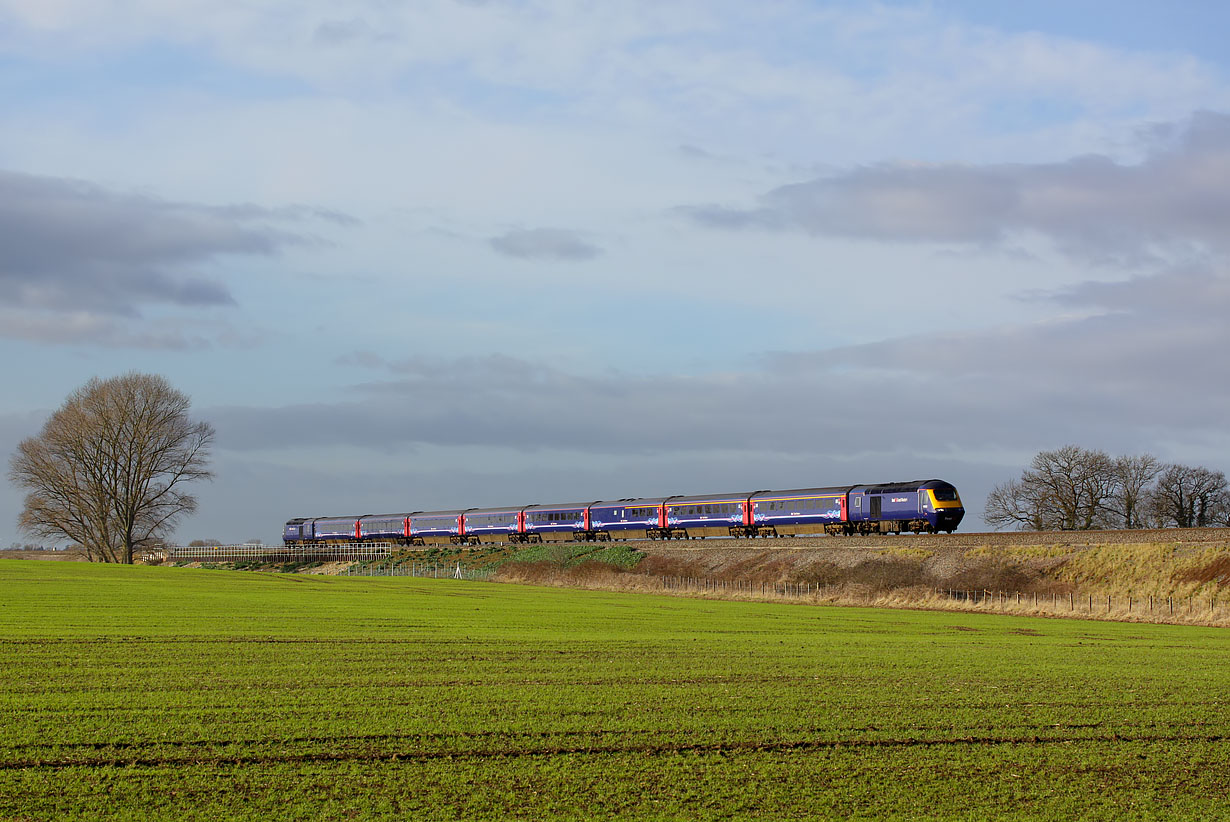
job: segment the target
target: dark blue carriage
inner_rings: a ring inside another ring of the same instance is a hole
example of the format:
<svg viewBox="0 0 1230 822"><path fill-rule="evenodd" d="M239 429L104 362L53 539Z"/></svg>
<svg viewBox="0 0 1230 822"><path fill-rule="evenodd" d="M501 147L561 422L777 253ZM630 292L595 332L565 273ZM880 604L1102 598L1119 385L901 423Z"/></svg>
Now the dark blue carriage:
<svg viewBox="0 0 1230 822"><path fill-rule="evenodd" d="M411 515L409 528L411 544L419 545L436 544L458 544L466 541L464 530L464 515L468 509L459 509L455 510L420 512Z"/></svg>
<svg viewBox="0 0 1230 822"><path fill-rule="evenodd" d="M504 507L476 509L466 512L464 521L466 534L471 542L520 542L523 507Z"/></svg>
<svg viewBox="0 0 1230 822"><path fill-rule="evenodd" d="M662 507L667 497L627 499L596 502L590 506L590 525L596 539L641 539L657 537L665 524Z"/></svg>
<svg viewBox="0 0 1230 822"><path fill-rule="evenodd" d="M349 516L347 517L328 517L316 518L313 522L313 541L318 543L323 542L327 543L350 542L356 541L358 537L358 521L361 517Z"/></svg>
<svg viewBox="0 0 1230 822"><path fill-rule="evenodd" d="M395 514L369 515L360 518L358 532L360 541L385 541L397 543L404 543L409 541L408 519L412 516L411 512Z"/></svg>
<svg viewBox="0 0 1230 822"><path fill-rule="evenodd" d="M708 536L740 536L746 532L749 491L730 494L718 494L670 497L665 502L665 523L664 538L704 538Z"/></svg>
<svg viewBox="0 0 1230 822"><path fill-rule="evenodd" d="M756 492L750 499L752 522L756 535L767 536L804 535L822 533L839 534L846 531L846 511L848 486Z"/></svg>
<svg viewBox="0 0 1230 822"><path fill-rule="evenodd" d="M590 527L589 512L592 502L545 504L527 506L524 510L524 538L532 542L584 540L589 537Z"/></svg>

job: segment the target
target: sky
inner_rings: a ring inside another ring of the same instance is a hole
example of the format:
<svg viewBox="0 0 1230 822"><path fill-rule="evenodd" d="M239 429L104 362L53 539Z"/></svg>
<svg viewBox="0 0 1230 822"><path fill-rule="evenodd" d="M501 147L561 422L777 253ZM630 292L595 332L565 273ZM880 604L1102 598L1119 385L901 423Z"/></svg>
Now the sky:
<svg viewBox="0 0 1230 822"><path fill-rule="evenodd" d="M197 486L200 510L180 523L172 540L277 541L288 518L944 478L958 486L969 512L962 530L979 530L987 491L1019 474L1036 452L1069 444L1230 470L1230 51L1230 5L1211 1L879 2L376 0L0 0L0 454L7 456L85 381L136 371L160 374L192 398L192 416L214 424L213 482ZM23 493L9 482L0 487L0 546L29 539L16 528Z"/></svg>

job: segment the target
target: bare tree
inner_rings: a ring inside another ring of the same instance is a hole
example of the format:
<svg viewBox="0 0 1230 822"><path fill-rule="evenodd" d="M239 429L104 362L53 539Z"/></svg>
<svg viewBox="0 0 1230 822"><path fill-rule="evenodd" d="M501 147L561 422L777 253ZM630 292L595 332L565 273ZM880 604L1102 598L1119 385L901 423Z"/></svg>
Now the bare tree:
<svg viewBox="0 0 1230 822"><path fill-rule="evenodd" d="M985 506L984 519L992 528L999 529L1015 526L1023 530L1045 530L1052 527L1052 518L1047 505L1046 497L1038 486L1018 480L1012 480L995 487L988 496Z"/></svg>
<svg viewBox="0 0 1230 822"><path fill-rule="evenodd" d="M1107 502L1114 490L1112 462L1104 452L1087 450L1074 445L1069 445L1053 451L1043 451L1036 455L1027 471L1023 474L1022 483L1032 488L1035 495L1047 501L1051 514L1051 527L1066 530L1088 529L1101 525L1108 507Z"/></svg>
<svg viewBox="0 0 1230 822"><path fill-rule="evenodd" d="M1105 452L1069 445L1055 450L1039 452L1019 479L996 487L988 498L984 518L994 528L1015 526L1028 530L1082 530L1113 525L1118 518L1115 501L1122 493L1123 486L1116 463Z"/></svg>
<svg viewBox="0 0 1230 822"><path fill-rule="evenodd" d="M1224 473L1197 466L1168 465L1161 473L1149 497L1153 513L1159 524L1180 527L1206 527L1217 524L1225 524L1230 512L1230 488Z"/></svg>
<svg viewBox="0 0 1230 822"><path fill-rule="evenodd" d="M196 510L196 499L183 488L189 482L213 477L206 467L215 430L206 422L192 422L188 416L190 400L160 376L131 373L106 380L94 379L70 395L62 407L52 414L39 435L21 442L11 461L10 479L28 492L18 525L29 534L51 539L67 538L79 544L89 560L132 563L135 549L151 544L166 534L181 516Z"/></svg>
<svg viewBox="0 0 1230 822"><path fill-rule="evenodd" d="M1163 469L1161 463L1151 455L1145 455L1120 457L1114 460L1113 470L1115 485L1115 491L1110 501L1110 505L1116 520L1114 526L1130 529L1143 528L1147 525L1149 486Z"/></svg>

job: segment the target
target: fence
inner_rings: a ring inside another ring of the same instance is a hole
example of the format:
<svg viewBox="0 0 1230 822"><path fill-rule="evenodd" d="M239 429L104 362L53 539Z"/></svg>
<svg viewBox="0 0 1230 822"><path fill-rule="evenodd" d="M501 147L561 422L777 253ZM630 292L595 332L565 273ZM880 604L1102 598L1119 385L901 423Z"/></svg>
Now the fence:
<svg viewBox="0 0 1230 822"><path fill-rule="evenodd" d="M163 559L170 562L189 561L209 562L262 561L288 564L312 561L367 561L388 557L390 545L380 543L352 543L336 545L239 545L217 546L167 546Z"/></svg>
<svg viewBox="0 0 1230 822"><path fill-rule="evenodd" d="M1068 592L1064 593L1010 592L985 589L876 589L851 585L828 585L806 582L774 583L716 579L704 577L661 576L657 578L661 589L671 592L815 601L863 602L867 604L888 603L908 606L936 600L947 601L990 611L1040 612L1059 616L1122 617L1162 621L1188 618L1202 622L1230 619L1230 605L1223 596L1210 595L1142 594L1132 593L1115 595Z"/></svg>
<svg viewBox="0 0 1230 822"><path fill-rule="evenodd" d="M1108 595L1080 594L1073 592L1048 594L976 590L936 589L936 593L954 600L986 605L990 607L1021 606L1058 612L1093 614L1108 613L1118 610L1131 614L1197 615L1213 613L1226 606L1215 596L1186 596L1147 594Z"/></svg>
<svg viewBox="0 0 1230 822"><path fill-rule="evenodd" d="M399 562L391 561L387 562L357 566L351 565L343 575L352 576L377 577L381 576L398 577L443 578L477 581L488 581L495 572L491 567L478 568L466 566L458 562Z"/></svg>

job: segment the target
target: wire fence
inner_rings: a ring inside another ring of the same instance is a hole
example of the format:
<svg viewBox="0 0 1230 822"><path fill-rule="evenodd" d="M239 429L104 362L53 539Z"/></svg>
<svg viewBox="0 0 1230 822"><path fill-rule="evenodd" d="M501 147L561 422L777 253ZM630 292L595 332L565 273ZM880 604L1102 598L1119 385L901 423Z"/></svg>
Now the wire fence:
<svg viewBox="0 0 1230 822"><path fill-rule="evenodd" d="M1093 614L1123 611L1130 614L1198 615L1214 613L1229 606L1215 595L1137 594L1119 594L1011 592L987 590L936 589L936 593L951 599L989 607L1024 606L1058 612Z"/></svg>
<svg viewBox="0 0 1230 822"><path fill-rule="evenodd" d="M755 582L698 577L662 576L657 580L664 591L802 601L862 601L873 604L890 600L908 605L910 600L937 600L988 611L1007 612L1039 612L1059 616L1133 618L1163 620L1189 618L1205 621L1230 619L1230 604L1225 595L1213 594L1139 593L1115 594L1080 592L1026 592L983 589L927 588L902 588L884 589L848 584L828 585L809 582Z"/></svg>
<svg viewBox="0 0 1230 822"><path fill-rule="evenodd" d="M459 562L390 562L350 565L342 575L349 576L378 577L410 577L480 581L489 581L495 572L493 568L467 566Z"/></svg>

